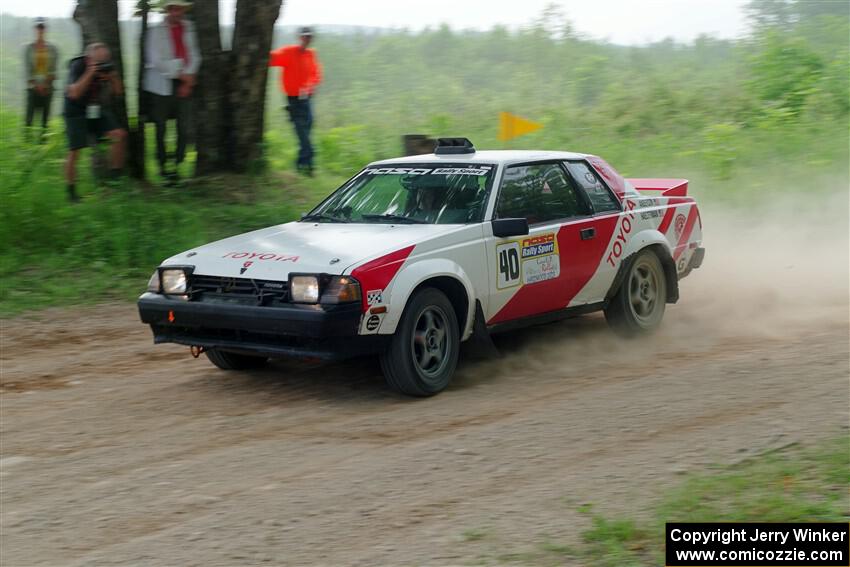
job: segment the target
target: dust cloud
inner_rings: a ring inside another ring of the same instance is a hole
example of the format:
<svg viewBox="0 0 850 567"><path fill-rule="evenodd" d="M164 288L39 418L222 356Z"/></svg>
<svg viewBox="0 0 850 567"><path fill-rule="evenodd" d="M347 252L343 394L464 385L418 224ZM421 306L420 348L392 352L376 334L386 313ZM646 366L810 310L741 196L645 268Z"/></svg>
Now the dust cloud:
<svg viewBox="0 0 850 567"><path fill-rule="evenodd" d="M823 332L850 334L850 275L848 271L848 201L846 192L837 192L834 196L814 202L806 195L773 198L747 209L725 204L702 203L703 239L706 255L703 265L680 282L680 301L668 306L661 328L654 335L627 340L612 334L600 313L495 337L496 343L504 356L499 360L461 366L461 372L475 381L493 373L529 376L577 376L585 369L597 368L600 360L607 361L612 372L627 371L630 364L646 364L668 354L684 355L747 349L767 341L794 341L807 336L813 341L811 348L818 349L817 336Z"/></svg>
<svg viewBox="0 0 850 567"><path fill-rule="evenodd" d="M705 265L682 281L680 304L671 309L667 323L668 330L687 334L689 329L710 334L784 336L801 328L848 326L850 289L848 269L848 236L847 193L812 202L807 195L789 196L766 202L747 210L710 206L702 208L706 257Z"/></svg>

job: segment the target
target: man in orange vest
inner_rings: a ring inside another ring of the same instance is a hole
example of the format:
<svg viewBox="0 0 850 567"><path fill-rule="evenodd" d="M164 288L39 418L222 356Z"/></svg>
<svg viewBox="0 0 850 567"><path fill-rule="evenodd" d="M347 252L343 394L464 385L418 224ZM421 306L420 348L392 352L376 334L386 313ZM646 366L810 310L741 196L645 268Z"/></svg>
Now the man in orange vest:
<svg viewBox="0 0 850 567"><path fill-rule="evenodd" d="M281 89L288 101L287 108L298 138L300 147L296 163L297 170L311 177L313 173L313 149L310 139L313 117L311 106L311 99L317 86L321 81L321 68L314 50L309 48L313 35L312 28L303 27L299 30L300 44L285 46L270 52L269 67L281 67Z"/></svg>

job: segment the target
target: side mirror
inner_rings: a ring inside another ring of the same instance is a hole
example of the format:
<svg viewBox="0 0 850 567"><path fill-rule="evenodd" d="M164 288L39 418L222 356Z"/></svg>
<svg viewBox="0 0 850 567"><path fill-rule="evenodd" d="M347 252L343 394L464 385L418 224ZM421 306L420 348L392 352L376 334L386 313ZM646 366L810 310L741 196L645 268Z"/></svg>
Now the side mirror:
<svg viewBox="0 0 850 567"><path fill-rule="evenodd" d="M502 219L495 219L491 221L493 234L497 237L506 237L528 235L529 231L528 223L526 218L506 218Z"/></svg>

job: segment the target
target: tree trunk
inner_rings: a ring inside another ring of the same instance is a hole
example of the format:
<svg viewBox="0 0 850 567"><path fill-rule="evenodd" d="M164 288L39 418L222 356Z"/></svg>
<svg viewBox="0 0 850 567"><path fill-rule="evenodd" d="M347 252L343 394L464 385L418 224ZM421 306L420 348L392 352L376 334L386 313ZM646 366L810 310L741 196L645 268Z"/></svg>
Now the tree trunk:
<svg viewBox="0 0 850 567"><path fill-rule="evenodd" d="M237 3L231 60L233 65L230 75L229 96L231 107L233 142L231 166L235 172L244 172L257 169L262 157L262 144L266 87L267 82L269 53L272 43L274 26L282 6L282 0L238 0Z"/></svg>
<svg viewBox="0 0 850 567"><path fill-rule="evenodd" d="M205 0L194 4L193 11L202 63L198 73L196 86L194 90L197 159L195 169L195 175L205 175L227 168L226 133L225 118L230 115L227 111L229 101L224 78L229 75L228 63L229 59L222 51L219 22L219 0Z"/></svg>
<svg viewBox="0 0 850 567"><path fill-rule="evenodd" d="M139 0L138 5L138 14L141 18L141 26L139 40L139 67L137 77L137 118L135 131L130 131L129 152L130 173L134 177L142 180L146 178L145 161L145 126L148 110L147 97L143 89L143 78L145 70L145 60L146 38L148 26L148 17L150 9L150 0Z"/></svg>
<svg viewBox="0 0 850 567"><path fill-rule="evenodd" d="M116 72L124 83L123 63L118 15L118 5L117 0L78 0L73 16L81 28L84 46L94 42L102 42L109 47ZM113 95L113 111L118 122L123 128L127 129L128 125L125 96Z"/></svg>

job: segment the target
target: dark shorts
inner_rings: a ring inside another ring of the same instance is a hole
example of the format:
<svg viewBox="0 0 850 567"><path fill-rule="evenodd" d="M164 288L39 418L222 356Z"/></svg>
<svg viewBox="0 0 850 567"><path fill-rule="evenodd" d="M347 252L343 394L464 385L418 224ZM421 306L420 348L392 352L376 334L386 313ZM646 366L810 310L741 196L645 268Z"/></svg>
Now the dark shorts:
<svg viewBox="0 0 850 567"><path fill-rule="evenodd" d="M108 132L119 128L118 123L110 112L106 110L102 110L101 117L97 119L88 119L84 116L65 116L66 130L67 137L70 150L78 150L89 146L93 138L95 141L103 136Z"/></svg>

